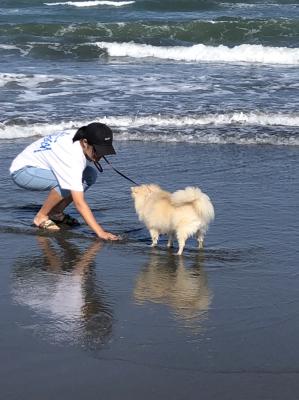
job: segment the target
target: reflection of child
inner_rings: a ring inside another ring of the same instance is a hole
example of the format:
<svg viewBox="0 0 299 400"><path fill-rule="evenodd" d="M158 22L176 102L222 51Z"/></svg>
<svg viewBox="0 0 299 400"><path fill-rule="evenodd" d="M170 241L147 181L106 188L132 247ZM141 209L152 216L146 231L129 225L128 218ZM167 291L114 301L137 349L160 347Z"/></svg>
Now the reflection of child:
<svg viewBox="0 0 299 400"><path fill-rule="evenodd" d="M62 238L57 239L58 247L50 237L37 236L37 240L42 250L43 257L39 254L37 258L26 259L22 256L22 261L14 267L12 289L14 299L18 304L28 306L41 318L39 327L40 333L45 327L47 332L42 332L47 335L51 332L51 337L58 341L78 341L86 343L87 340L101 343L111 335L112 323L112 312L106 303L101 288L96 287L96 278L93 266L95 258L102 246L102 242L94 241L83 253L76 246Z"/></svg>
<svg viewBox="0 0 299 400"><path fill-rule="evenodd" d="M118 240L117 236L104 230L97 222L84 197L84 191L96 182L96 169L86 165L86 160L96 162L104 155L116 154L112 144L113 136L111 129L104 124L92 123L79 129L75 135L63 132L45 137L36 141L24 149L13 161L10 168L11 177L18 186L32 191L49 191L49 194L42 207L36 215L33 222L40 228L50 230L60 230L58 223L65 223L69 225L79 224L77 220L64 213L64 209L73 201L76 208L90 228L101 238L107 240Z"/></svg>

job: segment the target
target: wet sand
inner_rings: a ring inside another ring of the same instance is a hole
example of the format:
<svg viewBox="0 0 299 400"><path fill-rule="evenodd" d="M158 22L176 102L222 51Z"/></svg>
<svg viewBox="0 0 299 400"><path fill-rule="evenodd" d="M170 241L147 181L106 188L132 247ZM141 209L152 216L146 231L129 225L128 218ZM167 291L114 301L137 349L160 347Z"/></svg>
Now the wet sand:
<svg viewBox="0 0 299 400"><path fill-rule="evenodd" d="M95 240L85 226L56 235L40 235L30 226L32 218L45 195L26 192L12 185L6 173L10 160L28 141L1 142L0 153L2 167L0 209L1 268L0 273L1 312L0 351L2 361L0 369L1 395L6 399L58 398L69 399L141 399L188 399L200 397L204 399L296 399L299 394L299 355L297 334L299 326L298 275L298 172L299 151L296 147L164 144L131 142L117 142L118 157L112 159L115 166L139 182L155 182L170 190L196 184L211 196L216 211L216 219L207 234L205 250L197 253L195 240L189 240L183 257L176 257L173 251L166 250L164 237L157 249L150 249L148 234L136 218L129 193L129 185L106 167L88 198L98 219L107 228L125 235L121 243L106 244Z"/></svg>

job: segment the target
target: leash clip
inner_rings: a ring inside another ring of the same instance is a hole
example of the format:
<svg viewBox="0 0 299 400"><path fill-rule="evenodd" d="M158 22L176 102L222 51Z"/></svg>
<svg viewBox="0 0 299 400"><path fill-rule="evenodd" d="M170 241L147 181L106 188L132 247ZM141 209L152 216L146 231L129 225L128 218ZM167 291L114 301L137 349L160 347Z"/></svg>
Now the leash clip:
<svg viewBox="0 0 299 400"><path fill-rule="evenodd" d="M94 164L97 169L100 173L103 173L103 169L99 162L95 161L94 160Z"/></svg>

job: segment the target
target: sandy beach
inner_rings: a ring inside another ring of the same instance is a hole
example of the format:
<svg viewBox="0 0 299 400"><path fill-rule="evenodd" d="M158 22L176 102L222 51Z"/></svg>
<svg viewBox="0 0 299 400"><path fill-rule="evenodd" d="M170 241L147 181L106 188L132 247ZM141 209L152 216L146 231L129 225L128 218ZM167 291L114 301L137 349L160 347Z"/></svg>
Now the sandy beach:
<svg viewBox="0 0 299 400"><path fill-rule="evenodd" d="M189 239L183 257L177 257L165 247L166 241L163 237L157 249L151 249L148 232L137 220L130 197L129 184L106 167L94 188L87 196L99 221L106 227L123 235L123 242L110 244L97 241L84 225L74 230L54 235L39 234L30 224L35 211L42 202L43 194L26 192L13 185L6 171L13 157L30 139L18 141L1 141L0 153L2 167L0 208L1 264L0 276L2 321L0 347L2 361L0 369L1 393L6 400L35 398L92 399L131 399L194 398L199 396L205 399L295 399L299 393L298 372L298 270L298 167L299 151L296 147L278 146L197 145L129 142L115 142L118 153L113 164L139 182L155 182L170 190L196 184L209 194L215 206L216 218L207 235L205 249L198 253L195 240Z"/></svg>

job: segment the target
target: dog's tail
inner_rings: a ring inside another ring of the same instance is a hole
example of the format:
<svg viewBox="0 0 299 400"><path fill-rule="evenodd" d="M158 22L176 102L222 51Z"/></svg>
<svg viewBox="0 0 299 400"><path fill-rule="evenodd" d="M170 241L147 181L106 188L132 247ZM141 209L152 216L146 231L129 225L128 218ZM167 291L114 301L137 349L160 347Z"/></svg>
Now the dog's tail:
<svg viewBox="0 0 299 400"><path fill-rule="evenodd" d="M207 225L213 220L215 216L214 209L213 205L209 197L198 188L196 187L188 187L183 190L179 190L175 192L171 195L171 201L174 206L177 206L189 203L193 203L192 204L205 225Z"/></svg>

